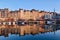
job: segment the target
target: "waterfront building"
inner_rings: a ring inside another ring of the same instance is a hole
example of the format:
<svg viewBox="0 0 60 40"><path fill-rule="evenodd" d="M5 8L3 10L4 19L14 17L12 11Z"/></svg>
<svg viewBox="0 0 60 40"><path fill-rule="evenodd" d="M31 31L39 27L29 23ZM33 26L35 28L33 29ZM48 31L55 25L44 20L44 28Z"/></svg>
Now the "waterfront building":
<svg viewBox="0 0 60 40"><path fill-rule="evenodd" d="M35 9L29 10L21 9L13 11L9 11L9 9L7 8L3 9L0 9L0 18L2 21L6 21L7 19L8 22L12 22L15 21L15 22L20 19L26 21L26 23L29 19L31 21L32 20L36 21L36 20L40 22L40 24L44 24L45 23L45 19L50 19L48 20L53 19L56 17L55 12L49 12L36 10Z"/></svg>
<svg viewBox="0 0 60 40"><path fill-rule="evenodd" d="M60 14L56 14L56 19L60 19Z"/></svg>

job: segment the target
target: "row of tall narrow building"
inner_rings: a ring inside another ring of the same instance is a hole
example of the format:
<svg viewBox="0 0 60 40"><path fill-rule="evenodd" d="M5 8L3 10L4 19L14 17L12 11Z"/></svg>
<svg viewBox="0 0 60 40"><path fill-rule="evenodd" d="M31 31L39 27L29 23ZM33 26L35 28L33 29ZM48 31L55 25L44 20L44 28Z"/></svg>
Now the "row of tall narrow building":
<svg viewBox="0 0 60 40"><path fill-rule="evenodd" d="M21 19L26 19L24 20L33 19L34 20L41 19L45 18L46 20L46 18L51 19L52 19L52 17L54 14L54 12L49 12L36 10L35 9L29 10L20 9L18 10L12 11L8 11L10 10L6 8L4 9L0 9L0 19L4 19L2 20L7 19L13 18L14 20Z"/></svg>

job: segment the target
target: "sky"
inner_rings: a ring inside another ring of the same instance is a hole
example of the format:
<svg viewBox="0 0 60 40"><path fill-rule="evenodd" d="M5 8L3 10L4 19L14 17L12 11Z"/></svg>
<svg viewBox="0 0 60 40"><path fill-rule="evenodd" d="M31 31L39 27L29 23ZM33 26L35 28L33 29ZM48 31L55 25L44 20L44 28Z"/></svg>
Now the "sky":
<svg viewBox="0 0 60 40"><path fill-rule="evenodd" d="M0 0L0 6L1 10L3 8L9 8L9 10L16 10L20 8L29 10L34 9L39 10L50 11L54 11L54 8L56 12L60 12L60 0Z"/></svg>

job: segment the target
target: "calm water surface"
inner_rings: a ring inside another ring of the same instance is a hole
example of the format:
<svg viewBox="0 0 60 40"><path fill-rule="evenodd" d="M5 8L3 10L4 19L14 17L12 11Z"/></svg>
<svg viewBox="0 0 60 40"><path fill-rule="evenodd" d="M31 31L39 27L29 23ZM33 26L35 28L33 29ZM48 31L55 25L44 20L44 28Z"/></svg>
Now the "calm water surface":
<svg viewBox="0 0 60 40"><path fill-rule="evenodd" d="M58 30L51 32L41 33L33 35L31 34L27 35L27 34L23 36L22 36L18 34L8 34L8 37L4 37L4 35L2 36L0 36L0 40L60 40L60 29L59 31L60 28L57 28ZM60 26L59 25L59 27L60 27Z"/></svg>

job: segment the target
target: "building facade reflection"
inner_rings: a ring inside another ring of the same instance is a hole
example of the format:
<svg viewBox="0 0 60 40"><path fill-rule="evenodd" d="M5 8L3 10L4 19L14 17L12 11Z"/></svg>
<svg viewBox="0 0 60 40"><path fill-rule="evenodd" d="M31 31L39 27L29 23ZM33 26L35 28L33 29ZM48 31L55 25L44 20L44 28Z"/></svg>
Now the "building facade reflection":
<svg viewBox="0 0 60 40"><path fill-rule="evenodd" d="M17 34L21 35L30 34L35 34L48 32L54 32L60 29L60 25L38 25L40 26L36 25L32 25L32 26L27 25L25 26L18 26L14 27L10 26L11 27L4 26L7 28L0 28L0 36L4 36L7 37L9 33L10 34Z"/></svg>

